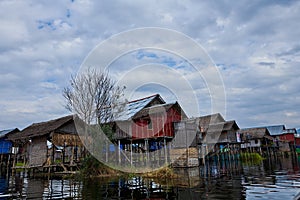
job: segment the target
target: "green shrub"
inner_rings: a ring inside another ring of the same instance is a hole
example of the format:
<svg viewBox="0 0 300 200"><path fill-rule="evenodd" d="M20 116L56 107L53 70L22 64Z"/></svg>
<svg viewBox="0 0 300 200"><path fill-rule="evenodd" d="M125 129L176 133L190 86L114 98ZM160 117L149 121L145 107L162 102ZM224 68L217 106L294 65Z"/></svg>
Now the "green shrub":
<svg viewBox="0 0 300 200"><path fill-rule="evenodd" d="M100 162L95 158L93 156L89 155L83 160L81 169L80 171L82 176L86 177L97 176L114 175L118 174L117 173L117 171L112 169L109 167Z"/></svg>
<svg viewBox="0 0 300 200"><path fill-rule="evenodd" d="M242 162L246 164L251 164L255 165L260 164L263 159L263 158L260 154L256 153L241 153L240 157Z"/></svg>

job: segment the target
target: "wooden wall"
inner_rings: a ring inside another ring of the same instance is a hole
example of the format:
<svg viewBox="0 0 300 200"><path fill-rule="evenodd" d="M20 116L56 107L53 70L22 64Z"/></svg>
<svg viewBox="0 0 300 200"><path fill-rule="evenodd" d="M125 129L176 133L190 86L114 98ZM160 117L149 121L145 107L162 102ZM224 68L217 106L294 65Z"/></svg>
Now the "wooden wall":
<svg viewBox="0 0 300 200"><path fill-rule="evenodd" d="M47 141L46 136L42 136L44 137L37 137L32 139L30 145L26 148L29 148L28 152L29 158L29 166L40 166L44 164L46 162L47 158Z"/></svg>
<svg viewBox="0 0 300 200"><path fill-rule="evenodd" d="M132 123L132 137L138 139L148 138L163 137L167 136L168 137L173 137L174 135L174 131L173 122L177 122L181 120L181 115L176 109L172 108L171 108L168 110L166 115L162 114L157 114L153 115L152 114L150 118L144 118L138 119L134 121L136 123ZM152 123L151 127L148 126L149 123Z"/></svg>

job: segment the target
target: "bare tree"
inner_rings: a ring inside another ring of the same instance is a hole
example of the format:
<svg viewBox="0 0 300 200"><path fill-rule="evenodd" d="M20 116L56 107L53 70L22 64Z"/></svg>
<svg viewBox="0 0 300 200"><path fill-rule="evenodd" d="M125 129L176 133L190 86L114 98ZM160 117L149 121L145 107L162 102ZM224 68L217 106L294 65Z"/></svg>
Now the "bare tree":
<svg viewBox="0 0 300 200"><path fill-rule="evenodd" d="M72 76L70 80L70 86L63 89L63 95L67 102L66 107L69 111L76 113L83 120L88 124L95 122L99 124L106 123L113 119L120 110L121 101L125 87L121 87L117 86L115 81L111 78L107 72L98 71L95 69L88 68L86 71L76 76L77 77Z"/></svg>

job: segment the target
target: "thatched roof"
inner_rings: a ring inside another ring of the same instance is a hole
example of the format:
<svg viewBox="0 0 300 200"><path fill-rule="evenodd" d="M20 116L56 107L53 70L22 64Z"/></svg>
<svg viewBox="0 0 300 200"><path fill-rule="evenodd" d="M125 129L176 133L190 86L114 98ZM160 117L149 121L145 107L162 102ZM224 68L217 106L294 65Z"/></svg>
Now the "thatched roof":
<svg viewBox="0 0 300 200"><path fill-rule="evenodd" d="M67 116L52 120L46 122L34 123L21 131L17 133L10 135L9 138L11 140L16 140L20 139L31 138L35 137L42 136L49 134L52 132L54 132L61 127L66 124L72 121L73 119L73 115L68 115L70 116Z"/></svg>
<svg viewBox="0 0 300 200"><path fill-rule="evenodd" d="M239 130L239 128L236 122L234 121L236 120L232 120L232 121L221 122L217 123L209 124L209 126L207 130L206 131L210 133L218 132L220 133L224 131L237 130Z"/></svg>
<svg viewBox="0 0 300 200"><path fill-rule="evenodd" d="M12 129L4 130L0 131L0 138L4 138L10 136L8 135L14 134L20 131L18 128L14 128L16 129Z"/></svg>
<svg viewBox="0 0 300 200"><path fill-rule="evenodd" d="M199 119L199 123L200 129L203 129L200 131L204 132L207 131L208 127L212 125L213 124L221 123L225 123L225 120L220 113L218 113L214 114L205 116L202 116L197 119Z"/></svg>
<svg viewBox="0 0 300 200"><path fill-rule="evenodd" d="M183 119L186 119L187 117L187 116L181 107L178 103L179 102L175 102L175 103L166 104L156 105L149 107L145 108L141 110L137 113L135 114L133 118L135 119L143 117L146 117L151 115L163 113L168 111L169 109L174 108L181 114Z"/></svg>
<svg viewBox="0 0 300 200"><path fill-rule="evenodd" d="M259 127L257 128L252 128L242 129L238 132L242 134L243 134L242 137L243 140L250 139L248 138L253 139L261 139L268 136L269 138L270 134L267 128L263 127Z"/></svg>
<svg viewBox="0 0 300 200"><path fill-rule="evenodd" d="M239 126L237 124L235 120L230 120L232 121L226 121L224 124L223 130L225 131L234 130L239 130Z"/></svg>

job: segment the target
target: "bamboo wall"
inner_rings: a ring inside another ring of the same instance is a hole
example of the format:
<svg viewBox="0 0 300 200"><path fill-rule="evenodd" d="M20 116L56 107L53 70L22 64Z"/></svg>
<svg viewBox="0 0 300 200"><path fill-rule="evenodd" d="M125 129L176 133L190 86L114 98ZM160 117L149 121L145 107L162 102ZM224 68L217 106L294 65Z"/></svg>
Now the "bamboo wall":
<svg viewBox="0 0 300 200"><path fill-rule="evenodd" d="M46 162L47 156L47 140L45 136L43 137L39 137L33 138L30 144L29 146L28 144L29 151L28 149L29 161L29 166L41 166Z"/></svg>
<svg viewBox="0 0 300 200"><path fill-rule="evenodd" d="M170 156L173 168L174 167L195 167L199 166L199 162L198 160L199 156L198 153L198 149L194 147L189 147L191 148L183 148L171 149L170 152Z"/></svg>

